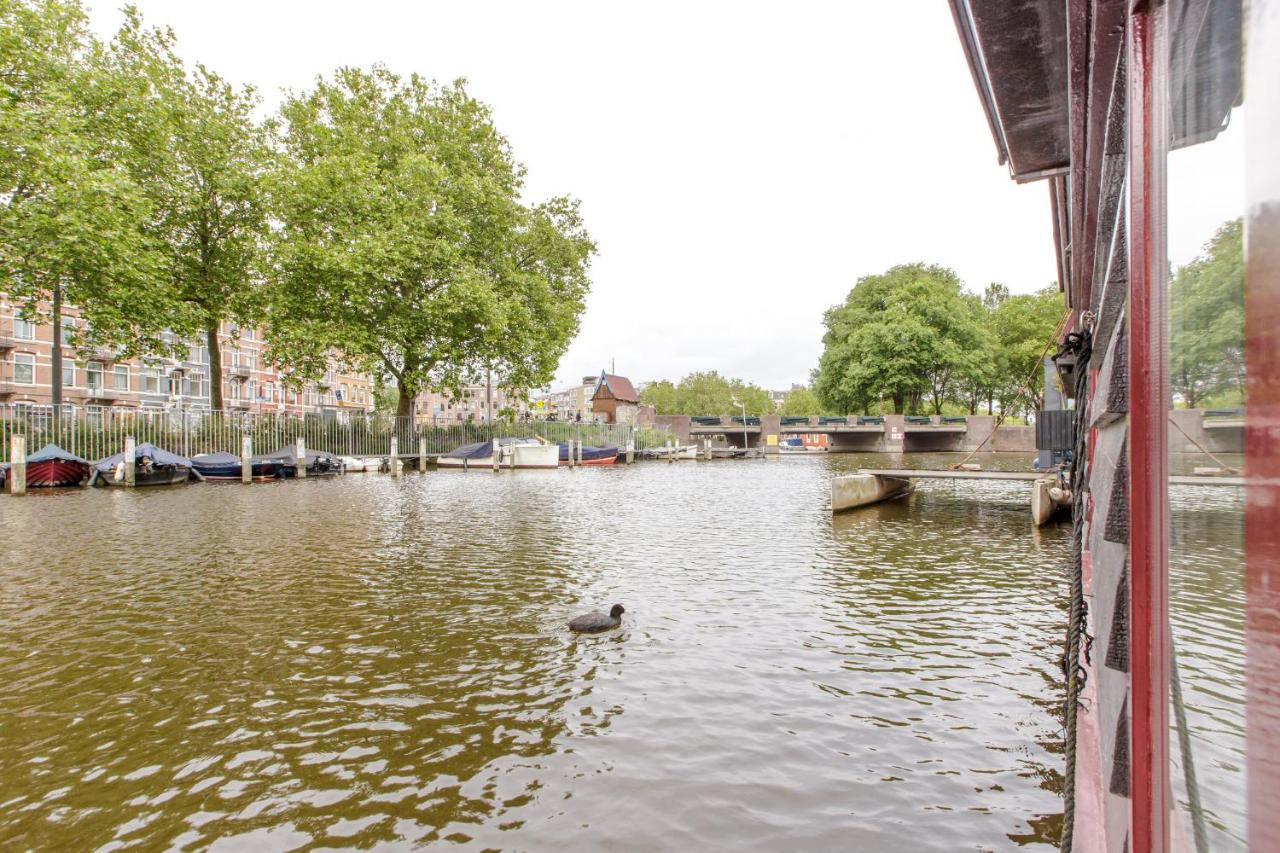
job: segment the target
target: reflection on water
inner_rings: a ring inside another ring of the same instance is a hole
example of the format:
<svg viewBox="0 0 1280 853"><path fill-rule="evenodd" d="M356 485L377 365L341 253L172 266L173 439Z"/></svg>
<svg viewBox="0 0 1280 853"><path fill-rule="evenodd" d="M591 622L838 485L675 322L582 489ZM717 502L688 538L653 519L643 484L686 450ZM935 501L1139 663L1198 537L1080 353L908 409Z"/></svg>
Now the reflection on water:
<svg viewBox="0 0 1280 853"><path fill-rule="evenodd" d="M1243 489L1172 488L1170 494L1171 511L1170 576L1171 628L1177 651L1195 770L1212 851L1245 850L1245 804L1244 631L1245 599L1243 569ZM1184 772L1176 737L1170 739L1174 791L1186 807ZM1189 823L1185 835L1192 836Z"/></svg>
<svg viewBox="0 0 1280 853"><path fill-rule="evenodd" d="M818 455L801 459L640 465L613 469L382 476L153 490L96 490L4 500L0 573L0 844L27 847L318 847L466 843L479 848L680 848L700 842L723 848L864 849L1051 848L1060 826L1060 653L1069 529L1064 525L1033 532L1021 483L925 483L910 499L832 518L827 509L829 475L856 464L922 464ZM569 636L562 624L578 611L618 602L628 606L622 631L595 637Z"/></svg>

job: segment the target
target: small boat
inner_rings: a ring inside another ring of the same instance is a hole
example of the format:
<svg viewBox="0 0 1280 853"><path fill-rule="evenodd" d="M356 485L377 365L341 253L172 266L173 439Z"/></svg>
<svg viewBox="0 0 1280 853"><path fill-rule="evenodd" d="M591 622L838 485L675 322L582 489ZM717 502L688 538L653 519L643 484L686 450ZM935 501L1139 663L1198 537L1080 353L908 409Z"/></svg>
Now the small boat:
<svg viewBox="0 0 1280 853"><path fill-rule="evenodd" d="M192 467L206 479L215 481L242 480L242 462L240 458L224 451L210 454L199 454L191 458ZM278 459L270 459L260 456L253 456L251 460L251 476L254 481L266 481L284 478L284 463Z"/></svg>
<svg viewBox="0 0 1280 853"><path fill-rule="evenodd" d="M90 474L91 464L86 460L51 443L27 457L26 472L26 482L29 487L55 487L80 485Z"/></svg>
<svg viewBox="0 0 1280 853"><path fill-rule="evenodd" d="M581 465L613 465L617 458L619 450L616 446L605 446L601 447L583 446L581 450ZM571 448L568 443L562 443L558 445L559 451L559 465L569 465Z"/></svg>
<svg viewBox="0 0 1280 853"><path fill-rule="evenodd" d="M699 448L695 445L667 447L663 446L647 448L636 452L641 458L646 459L667 460L671 459L682 460L697 460Z"/></svg>
<svg viewBox="0 0 1280 853"><path fill-rule="evenodd" d="M135 486L146 486L172 485L186 482L193 472L191 460L158 448L148 442L136 445L134 454L135 470ZM123 452L94 463L90 482L98 482L108 486L126 486L125 457Z"/></svg>
<svg viewBox="0 0 1280 853"><path fill-rule="evenodd" d="M343 472L342 460L336 455L307 449L306 454L306 477L337 475ZM297 464L296 447L292 445L287 445L259 458L282 463L283 478L292 478L297 476Z"/></svg>
<svg viewBox="0 0 1280 853"><path fill-rule="evenodd" d="M559 464L559 447L554 444L546 444L534 438L500 438L494 440L463 445L438 458L437 466L443 468L493 468L496 459L499 468L556 468Z"/></svg>
<svg viewBox="0 0 1280 853"><path fill-rule="evenodd" d="M342 456L338 459L343 463L344 473L390 471L389 459L380 457L366 457Z"/></svg>

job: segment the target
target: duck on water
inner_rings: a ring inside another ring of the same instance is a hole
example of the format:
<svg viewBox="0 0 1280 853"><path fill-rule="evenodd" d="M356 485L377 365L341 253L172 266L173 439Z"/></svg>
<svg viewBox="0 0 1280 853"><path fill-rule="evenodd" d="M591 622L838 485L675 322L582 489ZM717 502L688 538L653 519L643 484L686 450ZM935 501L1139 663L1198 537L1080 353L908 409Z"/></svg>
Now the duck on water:
<svg viewBox="0 0 1280 853"><path fill-rule="evenodd" d="M569 621L569 627L573 632L597 632L609 630L618 627L621 622L621 615L626 611L622 604L614 604L608 614L596 611L578 616Z"/></svg>

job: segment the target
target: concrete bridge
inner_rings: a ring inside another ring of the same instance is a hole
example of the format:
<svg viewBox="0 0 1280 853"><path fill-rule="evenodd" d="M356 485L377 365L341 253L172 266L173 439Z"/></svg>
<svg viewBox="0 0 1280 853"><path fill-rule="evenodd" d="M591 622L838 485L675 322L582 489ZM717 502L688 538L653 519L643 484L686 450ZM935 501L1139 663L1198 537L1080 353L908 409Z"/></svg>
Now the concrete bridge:
<svg viewBox="0 0 1280 853"><path fill-rule="evenodd" d="M944 417L903 415L790 418L774 415L746 418L730 416L704 417L681 415L657 415L653 421L671 428L674 439L683 446L721 437L729 446L769 449L788 436L826 434L829 452L967 452L982 446L984 450L1000 452L1035 452L1035 427L1003 425L996 429L996 416L978 415ZM1174 453L1196 453L1201 448L1216 453L1240 453L1243 446L1243 414L1195 409L1177 409L1170 413L1169 448Z"/></svg>

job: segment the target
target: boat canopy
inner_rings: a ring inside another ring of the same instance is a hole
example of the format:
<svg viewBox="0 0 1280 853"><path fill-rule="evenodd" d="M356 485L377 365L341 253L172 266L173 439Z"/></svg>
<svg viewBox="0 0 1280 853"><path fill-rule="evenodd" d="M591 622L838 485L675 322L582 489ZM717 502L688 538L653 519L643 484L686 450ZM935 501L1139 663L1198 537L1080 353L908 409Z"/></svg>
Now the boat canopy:
<svg viewBox="0 0 1280 853"><path fill-rule="evenodd" d="M286 445L268 454L254 457L254 461L265 461L286 462L296 464L297 458L296 445ZM340 462L339 457L334 454L307 449L306 458L309 465L323 459L336 463Z"/></svg>
<svg viewBox="0 0 1280 853"><path fill-rule="evenodd" d="M466 459L487 459L493 456L495 443L500 446L525 445L542 445L537 439L529 438L515 438L505 437L489 441L464 445L444 454L445 458Z"/></svg>
<svg viewBox="0 0 1280 853"><path fill-rule="evenodd" d="M198 467L209 467L227 465L240 465L241 459L228 452L214 452L216 453L200 454L192 457L192 462Z"/></svg>
<svg viewBox="0 0 1280 853"><path fill-rule="evenodd" d="M52 461L65 462L75 462L87 465L91 464L86 460L65 450L53 443L49 443L34 453L28 456L26 462L31 463Z"/></svg>
<svg viewBox="0 0 1280 853"><path fill-rule="evenodd" d="M150 457L154 464L162 465L191 467L191 460L161 449L150 443L143 443L136 446L135 451L135 462L145 457ZM122 452L101 460L94 464L95 469L104 473L110 472L117 465L124 461L126 455Z"/></svg>

